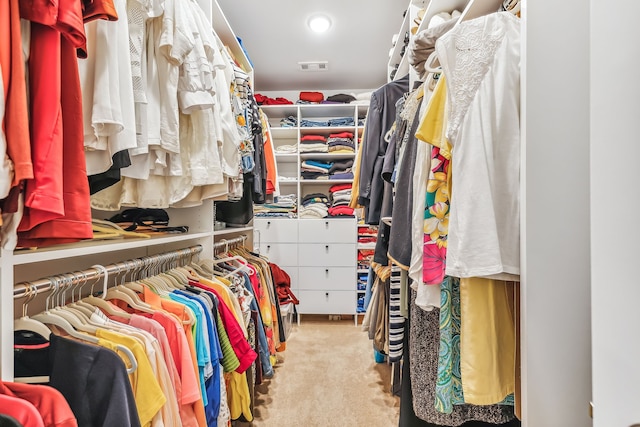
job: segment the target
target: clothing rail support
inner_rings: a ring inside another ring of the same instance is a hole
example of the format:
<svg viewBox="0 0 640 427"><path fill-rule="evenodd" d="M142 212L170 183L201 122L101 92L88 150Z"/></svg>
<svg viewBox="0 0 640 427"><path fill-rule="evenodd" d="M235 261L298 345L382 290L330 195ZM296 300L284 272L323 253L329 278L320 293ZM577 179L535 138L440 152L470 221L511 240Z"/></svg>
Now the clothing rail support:
<svg viewBox="0 0 640 427"><path fill-rule="evenodd" d="M153 263L164 262L168 260L175 261L183 258L189 260L203 251L202 245L195 245L190 247L149 256L124 261L124 265L128 268L145 268ZM86 270L70 273L73 277L69 279L69 286L93 280L97 281L106 275L110 277L123 270L123 262L116 263L105 266L103 271L102 268L93 267ZM33 281L19 283L14 286L13 293L13 299L24 298L34 292L39 293L46 292L55 289L50 278L44 278Z"/></svg>

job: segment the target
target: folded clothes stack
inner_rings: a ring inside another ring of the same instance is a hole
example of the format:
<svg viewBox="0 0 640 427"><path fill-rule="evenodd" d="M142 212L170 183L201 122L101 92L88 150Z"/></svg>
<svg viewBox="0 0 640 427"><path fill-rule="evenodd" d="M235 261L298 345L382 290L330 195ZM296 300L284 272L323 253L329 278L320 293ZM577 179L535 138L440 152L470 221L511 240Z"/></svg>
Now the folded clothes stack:
<svg viewBox="0 0 640 427"><path fill-rule="evenodd" d="M300 122L300 127L328 127L330 122L326 121L310 120L306 119L302 119Z"/></svg>
<svg viewBox="0 0 640 427"><path fill-rule="evenodd" d="M325 104L350 103L356 100L356 99L353 95L347 94L336 94L334 95L329 96L321 103Z"/></svg>
<svg viewBox="0 0 640 427"><path fill-rule="evenodd" d="M274 203L258 204L254 204L254 215L258 217L274 217L295 218L297 209L297 198L295 194L288 194L276 197Z"/></svg>
<svg viewBox="0 0 640 427"><path fill-rule="evenodd" d="M370 103L371 95L372 97L372 93L373 92L370 91L361 93L356 94L354 93L350 94L356 99L350 103L354 104L361 104L366 105Z"/></svg>
<svg viewBox="0 0 640 427"><path fill-rule="evenodd" d="M287 117L280 120L280 126L283 127L297 127L298 125L298 121L296 117L294 116L287 116Z"/></svg>
<svg viewBox="0 0 640 427"><path fill-rule="evenodd" d="M332 127L349 126L354 126L354 118L352 117L342 117L338 118L328 119L328 126Z"/></svg>
<svg viewBox="0 0 640 427"><path fill-rule="evenodd" d="M347 159L345 160L335 161L332 165L329 170L329 179L353 179L354 177L352 170L353 164L354 163L353 159Z"/></svg>
<svg viewBox="0 0 640 427"><path fill-rule="evenodd" d="M284 145L276 146L275 148L275 152L279 154L293 154L297 153L298 147L297 149L297 145L293 144L289 144L291 145Z"/></svg>
<svg viewBox="0 0 640 427"><path fill-rule="evenodd" d="M353 138L354 136L352 132L341 132L339 133L334 133L330 134L327 140L328 147L328 151L332 153L351 153L355 152L355 146Z"/></svg>
<svg viewBox="0 0 640 427"><path fill-rule="evenodd" d="M344 216L351 217L354 215L354 210L349 205L351 198L352 184L338 184L330 187L329 191L330 195L331 205L328 211L329 216L336 217Z"/></svg>
<svg viewBox="0 0 640 427"><path fill-rule="evenodd" d="M328 216L329 206L329 198L323 193L312 193L304 196L302 200L302 206L299 213L299 218L324 218Z"/></svg>
<svg viewBox="0 0 640 427"><path fill-rule="evenodd" d="M254 97L258 105L286 105L293 104L293 102L283 97L271 98L258 93L256 93Z"/></svg>
<svg viewBox="0 0 640 427"><path fill-rule="evenodd" d="M301 91L299 94L299 100L296 102L299 104L316 104L321 103L324 99L324 95L322 92L306 91Z"/></svg>
<svg viewBox="0 0 640 427"><path fill-rule="evenodd" d="M328 151L327 138L322 135L303 135L300 139L299 149L301 153L327 153Z"/></svg>
<svg viewBox="0 0 640 427"><path fill-rule="evenodd" d="M301 175L303 179L328 179L329 177L330 170L333 166L333 163L316 160L309 159L302 162L301 167Z"/></svg>

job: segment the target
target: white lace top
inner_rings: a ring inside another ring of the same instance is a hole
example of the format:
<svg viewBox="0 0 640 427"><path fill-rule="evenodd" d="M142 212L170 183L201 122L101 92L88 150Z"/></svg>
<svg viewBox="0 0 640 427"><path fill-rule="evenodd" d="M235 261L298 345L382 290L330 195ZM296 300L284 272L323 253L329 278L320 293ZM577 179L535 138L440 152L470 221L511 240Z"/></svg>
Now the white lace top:
<svg viewBox="0 0 640 427"><path fill-rule="evenodd" d="M507 12L500 12L462 23L438 40L435 48L447 80L448 103L449 111L447 135L452 145L452 191L450 212L446 274L457 277L487 277L505 280L517 280L520 270L519 188L520 160L520 19Z"/></svg>

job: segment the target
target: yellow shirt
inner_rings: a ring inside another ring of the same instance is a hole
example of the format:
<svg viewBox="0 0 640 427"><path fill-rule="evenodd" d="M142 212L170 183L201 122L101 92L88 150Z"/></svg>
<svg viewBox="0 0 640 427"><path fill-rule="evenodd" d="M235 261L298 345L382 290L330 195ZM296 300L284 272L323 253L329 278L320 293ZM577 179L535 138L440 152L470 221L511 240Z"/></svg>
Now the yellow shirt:
<svg viewBox="0 0 640 427"><path fill-rule="evenodd" d="M426 112L419 125L416 134L417 138L432 145L440 148L440 152L446 159L451 159L451 153L452 147L446 137L446 120L447 116L446 111L447 108L446 103L447 93L445 76L441 75L429 101Z"/></svg>
<svg viewBox="0 0 640 427"><path fill-rule="evenodd" d="M160 410L166 402L166 398L155 376L146 353L143 347L136 339L117 332L110 331L105 329L98 329L95 334L99 339L113 343L123 345L131 350L137 362L137 367L135 371L129 375L138 413L142 427L150 426L153 418Z"/></svg>
<svg viewBox="0 0 640 427"><path fill-rule="evenodd" d="M441 74L427 106L427 110L418 127L415 137L434 146L440 148L440 154L447 159L451 161L452 153L452 146L446 136L447 124L447 94L446 77ZM452 192L452 163L450 163L447 178L447 189L450 199Z"/></svg>
<svg viewBox="0 0 640 427"><path fill-rule="evenodd" d="M243 415L249 423L254 419L250 407L251 399L246 376L246 372L239 374L236 372L232 372L224 375L228 380L228 385L227 389L228 393L228 399L229 407L232 419L236 419Z"/></svg>

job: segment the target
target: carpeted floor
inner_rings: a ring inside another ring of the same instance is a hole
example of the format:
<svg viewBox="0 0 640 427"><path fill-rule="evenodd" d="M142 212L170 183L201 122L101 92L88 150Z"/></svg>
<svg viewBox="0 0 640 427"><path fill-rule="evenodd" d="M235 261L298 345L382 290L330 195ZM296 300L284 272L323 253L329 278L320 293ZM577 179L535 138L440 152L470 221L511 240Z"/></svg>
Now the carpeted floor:
<svg viewBox="0 0 640 427"><path fill-rule="evenodd" d="M390 366L385 363L376 364L373 359L372 345L366 334L350 320L330 321L325 317L303 316L301 326L295 326L287 344L286 352L280 353L274 377L257 387L253 427L392 427L398 425L399 399L390 394Z"/></svg>

